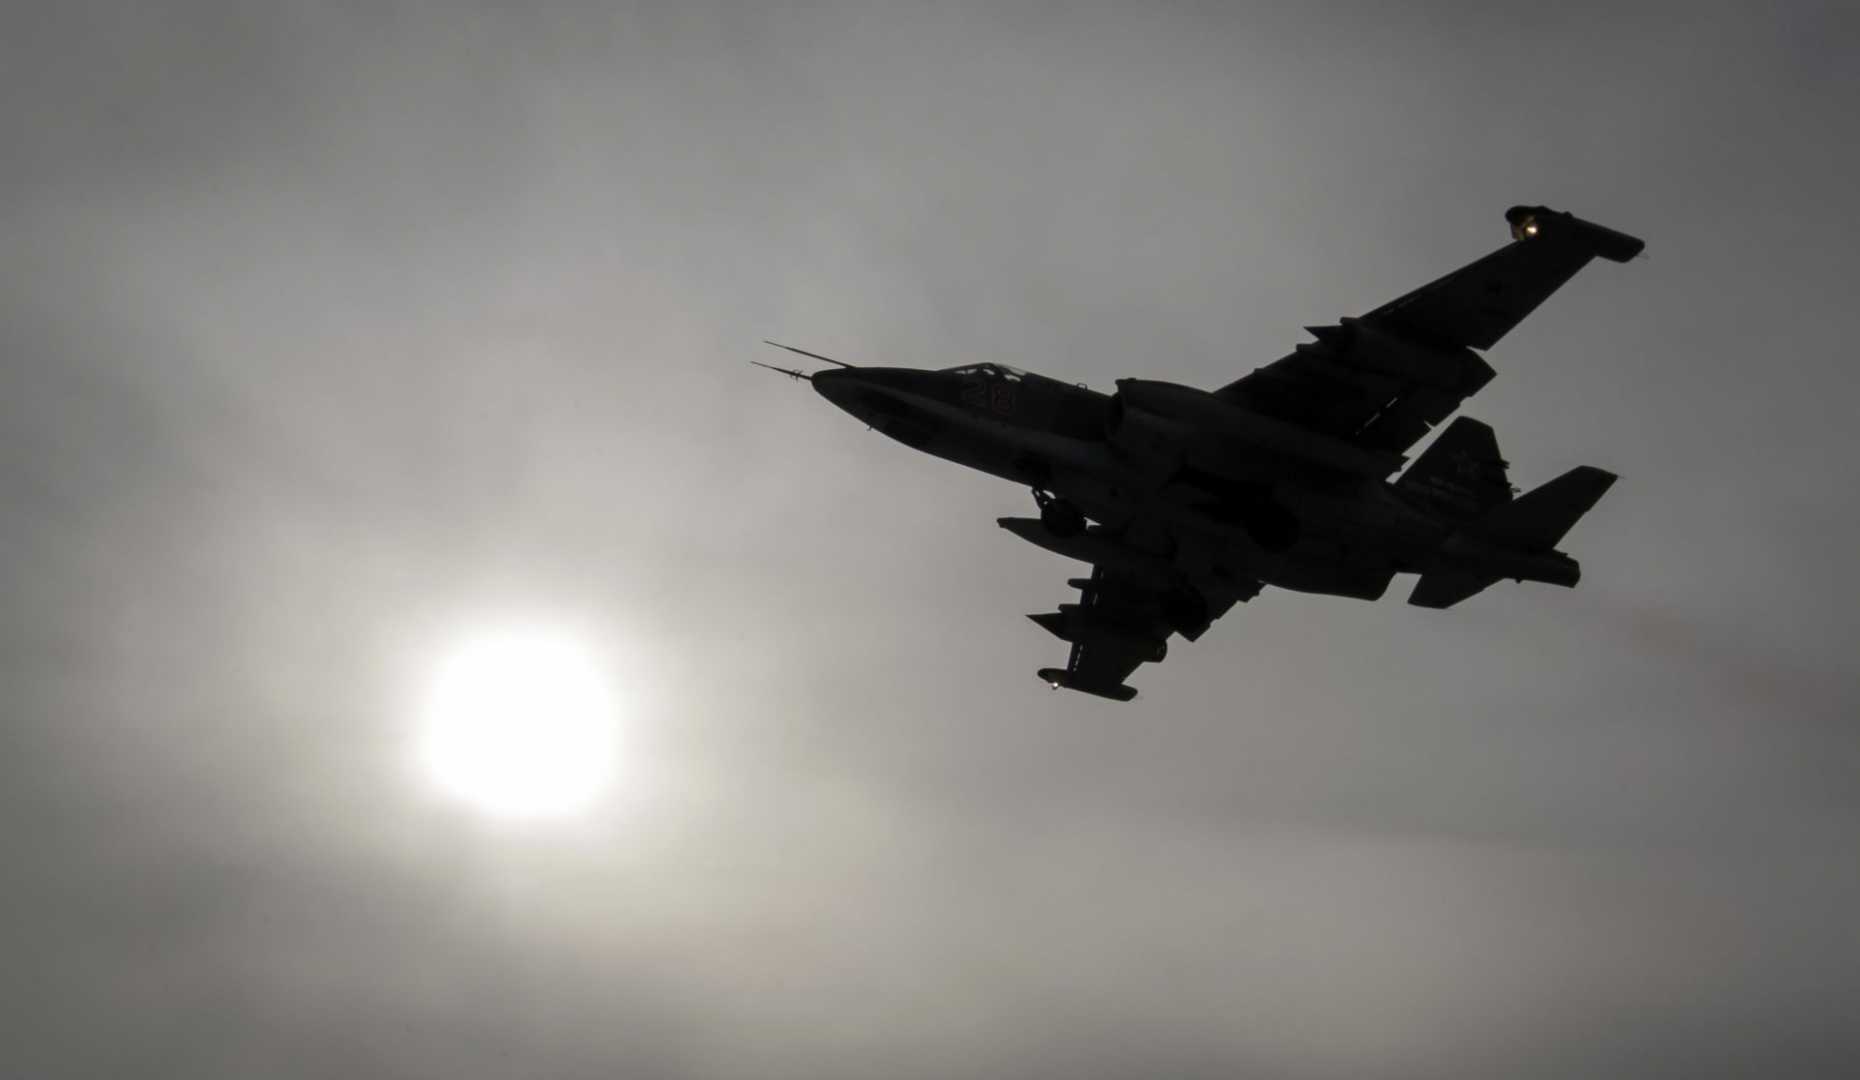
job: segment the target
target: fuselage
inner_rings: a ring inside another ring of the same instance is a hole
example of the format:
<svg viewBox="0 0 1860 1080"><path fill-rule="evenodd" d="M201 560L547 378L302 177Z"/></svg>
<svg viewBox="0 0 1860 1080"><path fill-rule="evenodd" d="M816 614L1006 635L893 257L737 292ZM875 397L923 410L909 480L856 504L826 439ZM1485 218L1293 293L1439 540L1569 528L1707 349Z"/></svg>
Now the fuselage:
<svg viewBox="0 0 1860 1080"><path fill-rule="evenodd" d="M1368 599L1381 597L1394 573L1459 568L1505 577L1574 584L1575 562L1555 552L1534 554L1500 549L1386 481L1403 459L1396 455L1373 455L1295 431L1258 415L1235 412L1209 419L1193 414L1198 389L1128 381L1113 395L998 365L978 364L954 369L856 368L815 372L816 391L869 426L907 446L1064 499L1095 521L1118 530L1136 520L1167 527L1127 537L1162 559L1293 590ZM1170 415L1133 407L1125 400L1179 399L1187 404Z"/></svg>
<svg viewBox="0 0 1860 1080"><path fill-rule="evenodd" d="M1581 568L1557 546L1619 479L1606 469L1580 464L1527 491L1515 486L1492 425L1457 411L1497 375L1484 354L1590 261L1631 261L1645 248L1642 240L1545 206L1517 205L1504 212L1511 239L1506 245L1365 313L1314 326L1290 352L1209 390L1151 379L1121 378L1109 394L988 362L941 370L859 367L793 346L767 343L837 369L810 371L751 361L813 385L822 396L885 435L918 450L1028 487L1039 514L999 516L995 524L1017 538L1091 569L1067 580L1078 600L1027 617L1070 647L1064 666L1037 669L1046 684L1125 702L1138 692L1125 680L1142 665L1162 660L1173 638L1194 642L1220 618L1270 587L1369 600L1381 598L1397 573L1417 573L1407 604L1433 610L1452 608L1506 579L1574 586Z"/></svg>

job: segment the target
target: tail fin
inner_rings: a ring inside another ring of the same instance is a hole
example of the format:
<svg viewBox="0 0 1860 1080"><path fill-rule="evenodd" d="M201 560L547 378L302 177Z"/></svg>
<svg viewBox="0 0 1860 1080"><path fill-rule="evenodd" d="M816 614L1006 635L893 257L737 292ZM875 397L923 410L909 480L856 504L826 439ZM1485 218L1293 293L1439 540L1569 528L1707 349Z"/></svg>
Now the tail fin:
<svg viewBox="0 0 1860 1080"><path fill-rule="evenodd" d="M1480 421L1464 416L1457 418L1395 482L1398 489L1431 502L1450 515L1474 519L1513 499L1507 475L1507 463L1501 458L1493 429Z"/></svg>
<svg viewBox="0 0 1860 1080"><path fill-rule="evenodd" d="M1495 509L1479 523L1479 530L1491 539L1506 546L1535 551L1552 550L1575 523L1595 506L1618 478L1613 474L1591 466L1579 466L1508 504Z"/></svg>

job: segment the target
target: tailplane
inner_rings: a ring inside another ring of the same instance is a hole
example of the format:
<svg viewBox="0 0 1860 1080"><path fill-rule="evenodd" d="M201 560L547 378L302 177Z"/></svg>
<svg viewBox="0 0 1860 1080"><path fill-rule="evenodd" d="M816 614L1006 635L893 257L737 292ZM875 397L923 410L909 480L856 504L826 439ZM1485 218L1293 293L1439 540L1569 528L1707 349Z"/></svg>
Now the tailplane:
<svg viewBox="0 0 1860 1080"><path fill-rule="evenodd" d="M1501 579L1497 576L1457 571L1439 571L1422 575L1408 600L1409 604L1426 608L1445 609L1478 593Z"/></svg>
<svg viewBox="0 0 1860 1080"><path fill-rule="evenodd" d="M1500 545L1532 551L1547 551L1554 548L1576 522L1591 510L1617 479L1616 475L1592 466L1579 466L1508 504L1497 508L1479 523L1479 532Z"/></svg>
<svg viewBox="0 0 1860 1080"><path fill-rule="evenodd" d="M1444 550L1460 549L1446 563L1422 575L1409 599L1409 604L1431 608L1449 608L1506 577L1574 586L1581 572L1573 559L1553 550L1575 523L1591 510L1617 479L1615 475L1591 466L1580 466L1522 496L1497 505L1467 529L1463 538L1450 541Z"/></svg>

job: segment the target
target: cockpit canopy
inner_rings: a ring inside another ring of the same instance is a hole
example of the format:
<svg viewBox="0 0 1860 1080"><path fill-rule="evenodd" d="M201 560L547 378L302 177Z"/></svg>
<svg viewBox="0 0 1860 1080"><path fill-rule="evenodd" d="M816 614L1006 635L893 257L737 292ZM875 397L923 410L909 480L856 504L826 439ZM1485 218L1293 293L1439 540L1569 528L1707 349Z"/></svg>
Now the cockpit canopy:
<svg viewBox="0 0 1860 1080"><path fill-rule="evenodd" d="M1013 367L992 363L979 363L944 370L948 373L994 380L1020 381L1026 373Z"/></svg>

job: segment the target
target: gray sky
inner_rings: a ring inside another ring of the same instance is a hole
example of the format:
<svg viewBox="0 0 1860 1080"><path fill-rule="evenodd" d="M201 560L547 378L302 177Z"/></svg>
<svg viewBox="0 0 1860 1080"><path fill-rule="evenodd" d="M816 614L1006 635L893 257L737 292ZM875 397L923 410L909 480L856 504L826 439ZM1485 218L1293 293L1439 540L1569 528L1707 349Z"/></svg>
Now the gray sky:
<svg viewBox="0 0 1860 1080"><path fill-rule="evenodd" d="M1577 13L1555 5L1247 10L1211 5L754 5L472 10L463 5L262 5L22 7L0 34L0 551L0 700L5 710L0 1071L22 1075L544 1077L1852 1075L1860 1066L1860 711L1852 298L1860 20L1832 5ZM1073 568L998 531L1027 493L886 443L803 390L744 366L768 336L870 363L1007 362L1103 387L1127 374L1215 386L1283 354L1308 324L1364 311L1497 245L1510 204L1540 201L1648 238L1649 259L1591 267L1490 354L1500 376L1467 410L1493 424L1523 486L1590 462L1626 478L1567 543L1586 566L1578 591L1504 585L1450 612L1269 592L1144 676L1131 707L1045 691L1030 673L1060 654L1020 613L1051 608ZM591 818L561 825L492 826L434 795L408 764L414 701L450 634L513 614L560 618L597 634L625 689L623 783Z"/></svg>

